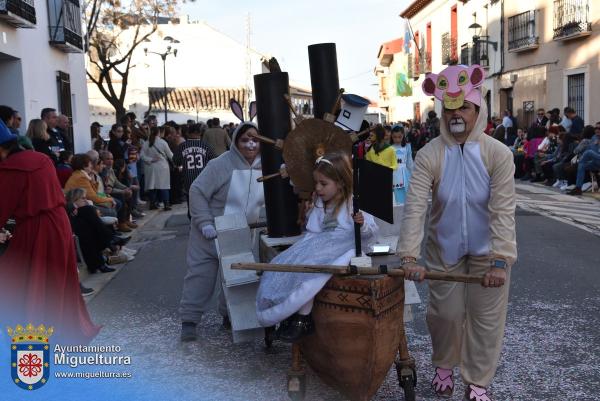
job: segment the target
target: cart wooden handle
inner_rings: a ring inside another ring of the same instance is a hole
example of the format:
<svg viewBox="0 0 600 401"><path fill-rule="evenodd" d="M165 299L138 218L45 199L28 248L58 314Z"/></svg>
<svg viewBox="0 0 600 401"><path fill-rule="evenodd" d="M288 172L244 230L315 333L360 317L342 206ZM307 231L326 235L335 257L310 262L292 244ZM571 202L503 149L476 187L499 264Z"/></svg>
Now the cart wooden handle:
<svg viewBox="0 0 600 401"><path fill-rule="evenodd" d="M275 178L279 177L284 178L284 179L289 177L289 176L285 167L282 167L279 171L279 172L263 176L257 178L257 182L262 182Z"/></svg>
<svg viewBox="0 0 600 401"><path fill-rule="evenodd" d="M386 274L392 276L397 276L404 277L405 273L402 268L374 267L341 266L331 265L299 265L279 264L257 263L236 263L231 265L231 269L240 270L273 271L282 272L313 273L326 273L340 275L373 275ZM425 279L430 280L460 282L478 284L483 283L483 276L434 272L425 272Z"/></svg>
<svg viewBox="0 0 600 401"><path fill-rule="evenodd" d="M263 136L259 134L248 134L250 135L254 138L255 138L261 142L266 143L272 145L277 148L277 149L282 150L284 145L284 141L280 139L274 140L270 138Z"/></svg>

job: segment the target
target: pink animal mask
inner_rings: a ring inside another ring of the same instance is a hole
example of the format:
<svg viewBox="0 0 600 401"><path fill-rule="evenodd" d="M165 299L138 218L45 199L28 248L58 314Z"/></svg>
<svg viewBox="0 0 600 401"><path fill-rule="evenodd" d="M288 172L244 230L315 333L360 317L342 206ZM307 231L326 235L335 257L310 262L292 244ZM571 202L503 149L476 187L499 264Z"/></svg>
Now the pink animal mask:
<svg viewBox="0 0 600 401"><path fill-rule="evenodd" d="M481 92L479 88L483 83L485 76L484 70L478 65L465 66L463 65L455 65L447 67L438 74L429 73L426 77L422 85L423 92L428 95L434 96L442 102L444 108L451 109L457 109L463 106L465 100L480 106L481 100Z"/></svg>

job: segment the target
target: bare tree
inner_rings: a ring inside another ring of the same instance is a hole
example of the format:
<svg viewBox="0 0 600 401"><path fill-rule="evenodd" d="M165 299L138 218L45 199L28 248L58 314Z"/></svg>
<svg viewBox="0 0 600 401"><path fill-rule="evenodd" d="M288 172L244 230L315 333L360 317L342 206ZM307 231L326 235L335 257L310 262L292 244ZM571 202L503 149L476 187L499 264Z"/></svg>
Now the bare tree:
<svg viewBox="0 0 600 401"><path fill-rule="evenodd" d="M86 28L86 42L88 51L89 65L87 76L96 86L109 103L114 107L117 121L127 112L124 105L130 72L133 67L132 58L135 49L155 33L158 27L159 18L173 18L177 4L177 0L127 0L126 4L118 0L88 0L83 7Z"/></svg>

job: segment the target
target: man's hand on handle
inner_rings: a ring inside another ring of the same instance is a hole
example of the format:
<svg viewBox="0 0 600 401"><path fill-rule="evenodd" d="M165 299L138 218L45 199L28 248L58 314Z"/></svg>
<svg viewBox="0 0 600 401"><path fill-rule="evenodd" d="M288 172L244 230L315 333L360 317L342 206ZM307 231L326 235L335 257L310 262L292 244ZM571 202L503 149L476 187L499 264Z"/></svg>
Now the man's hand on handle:
<svg viewBox="0 0 600 401"><path fill-rule="evenodd" d="M484 277L483 281L482 286L487 287L501 287L505 284L506 278L506 270L501 268L490 267L490 268Z"/></svg>
<svg viewBox="0 0 600 401"><path fill-rule="evenodd" d="M405 275L405 279L414 281L421 282L425 279L425 274L426 270L424 266L419 265L415 262L403 263L402 267Z"/></svg>

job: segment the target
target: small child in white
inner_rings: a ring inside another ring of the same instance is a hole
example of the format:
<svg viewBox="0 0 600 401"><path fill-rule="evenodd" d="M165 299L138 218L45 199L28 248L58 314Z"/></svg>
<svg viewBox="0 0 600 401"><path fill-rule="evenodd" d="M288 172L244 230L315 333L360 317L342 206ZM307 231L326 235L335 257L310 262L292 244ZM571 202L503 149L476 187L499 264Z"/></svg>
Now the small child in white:
<svg viewBox="0 0 600 401"><path fill-rule="evenodd" d="M343 153L330 153L318 159L313 172L315 184L315 195L314 206L309 212L304 237L272 260L272 264L339 265L347 265L355 254L354 229L355 222L361 225L361 236L366 249L368 240L375 240L378 228L372 216L361 211L352 216L352 170L349 157ZM264 326L272 326L281 322L278 332L280 340L288 342L294 342L314 331L311 315L314 297L324 286L332 274L266 272L262 277L257 296L257 314L259 322Z"/></svg>
<svg viewBox="0 0 600 401"><path fill-rule="evenodd" d="M403 127L399 125L395 125L392 129L391 140L392 138L392 146L395 150L397 161L397 167L394 172L393 177L394 200L396 204L404 204L413 168L412 148L410 142L408 142Z"/></svg>

